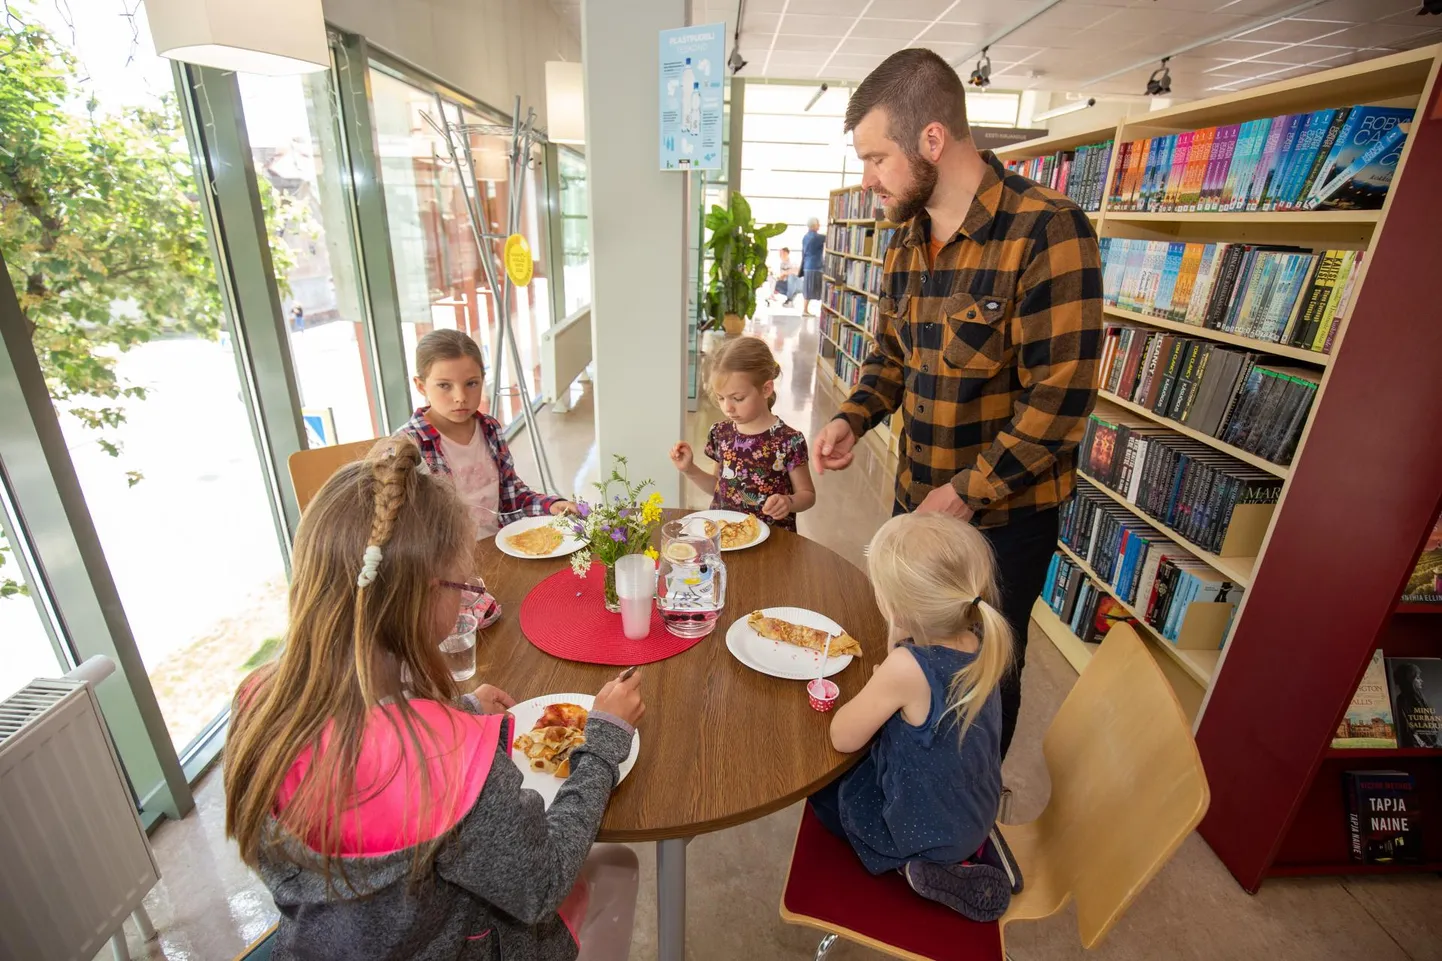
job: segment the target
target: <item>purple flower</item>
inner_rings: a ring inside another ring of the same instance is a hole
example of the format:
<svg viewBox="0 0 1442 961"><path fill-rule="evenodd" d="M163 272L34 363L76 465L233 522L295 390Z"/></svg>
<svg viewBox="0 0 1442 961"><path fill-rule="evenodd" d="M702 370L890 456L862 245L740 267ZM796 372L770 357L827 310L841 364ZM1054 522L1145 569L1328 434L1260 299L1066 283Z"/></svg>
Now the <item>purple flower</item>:
<svg viewBox="0 0 1442 961"><path fill-rule="evenodd" d="M577 522L572 525L572 530L576 536L584 538L585 532L585 528L583 523Z"/></svg>
<svg viewBox="0 0 1442 961"><path fill-rule="evenodd" d="M576 505L578 515L582 518L585 518L589 516L591 512L591 507L586 501L578 501Z"/></svg>
<svg viewBox="0 0 1442 961"><path fill-rule="evenodd" d="M610 536L612 540L618 543L624 543L628 540L628 536L626 532L619 528L612 530Z"/></svg>

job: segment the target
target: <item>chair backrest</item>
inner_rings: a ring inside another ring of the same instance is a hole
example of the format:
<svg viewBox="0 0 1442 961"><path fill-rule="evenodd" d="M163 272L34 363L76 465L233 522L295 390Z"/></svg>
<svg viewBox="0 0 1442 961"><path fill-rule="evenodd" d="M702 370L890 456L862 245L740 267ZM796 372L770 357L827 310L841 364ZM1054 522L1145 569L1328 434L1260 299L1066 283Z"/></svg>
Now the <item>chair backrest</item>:
<svg viewBox="0 0 1442 961"><path fill-rule="evenodd" d="M1051 797L1035 826L1035 859L1025 879L1027 885L1067 893L1077 901L1080 936L1084 947L1095 947L1201 820L1210 802L1209 788L1187 719L1174 693L1143 642L1129 625L1112 627L1056 714L1044 737L1043 750L1051 782Z"/></svg>
<svg viewBox="0 0 1442 961"><path fill-rule="evenodd" d="M347 464L365 457L380 438L298 451L288 457L288 468L299 507L303 511L310 501L335 471Z"/></svg>

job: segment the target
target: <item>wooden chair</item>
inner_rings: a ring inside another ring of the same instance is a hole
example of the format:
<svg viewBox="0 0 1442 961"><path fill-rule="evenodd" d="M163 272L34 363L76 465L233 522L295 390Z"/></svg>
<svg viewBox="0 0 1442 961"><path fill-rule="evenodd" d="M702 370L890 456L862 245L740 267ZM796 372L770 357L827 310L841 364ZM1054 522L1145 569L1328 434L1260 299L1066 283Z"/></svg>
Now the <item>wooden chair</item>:
<svg viewBox="0 0 1442 961"><path fill-rule="evenodd" d="M346 464L359 460L367 455L380 438L298 451L288 457L288 468L299 507L303 511L310 501L335 471Z"/></svg>
<svg viewBox="0 0 1442 961"><path fill-rule="evenodd" d="M820 960L839 936L863 943L890 956L912 959L1003 959L1004 927L1011 922L1049 917L1075 898L1081 942L1086 949L1096 946L1204 816L1210 793L1188 721L1169 685L1132 627L1121 624L1111 630L1065 700L1044 737L1043 750L1051 782L1051 796L1043 813L1032 823L1002 826L1003 833L1021 868L1025 885L998 924L978 924L914 894L898 873L872 878L846 842L831 835L807 808L803 817L781 903L782 920L830 932L816 952Z"/></svg>
<svg viewBox="0 0 1442 961"><path fill-rule="evenodd" d="M250 945L246 950L236 957L233 961L270 961L274 948L274 939L278 925L272 925L258 940Z"/></svg>

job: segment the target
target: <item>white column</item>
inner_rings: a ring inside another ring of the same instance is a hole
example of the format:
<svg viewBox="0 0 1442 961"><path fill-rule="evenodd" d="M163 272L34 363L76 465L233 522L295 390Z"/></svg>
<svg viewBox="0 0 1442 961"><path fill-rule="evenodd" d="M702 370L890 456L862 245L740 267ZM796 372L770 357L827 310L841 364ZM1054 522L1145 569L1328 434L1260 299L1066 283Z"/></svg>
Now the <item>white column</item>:
<svg viewBox="0 0 1442 961"><path fill-rule="evenodd" d="M596 432L601 473L608 474L613 453L628 457L633 479L651 477L669 505L680 506L681 478L668 459L668 449L682 437L685 404L684 393L686 306L686 173L659 170L658 31L687 25L687 0L582 0L582 30L591 240L592 306Z"/></svg>

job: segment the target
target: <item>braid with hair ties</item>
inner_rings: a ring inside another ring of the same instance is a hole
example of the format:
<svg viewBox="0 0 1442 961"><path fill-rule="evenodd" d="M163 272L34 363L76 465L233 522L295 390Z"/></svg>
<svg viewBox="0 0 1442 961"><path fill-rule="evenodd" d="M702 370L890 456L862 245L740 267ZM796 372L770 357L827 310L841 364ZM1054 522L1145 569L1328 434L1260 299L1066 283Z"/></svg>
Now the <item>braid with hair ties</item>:
<svg viewBox="0 0 1442 961"><path fill-rule="evenodd" d="M357 587L362 588L369 586L375 579L382 556L382 549L390 539L399 510L404 502L407 477L421 462L420 450L413 444L405 441L392 441L374 449L371 455L373 477L376 482L373 517L367 546L363 555L363 564L357 579Z"/></svg>

